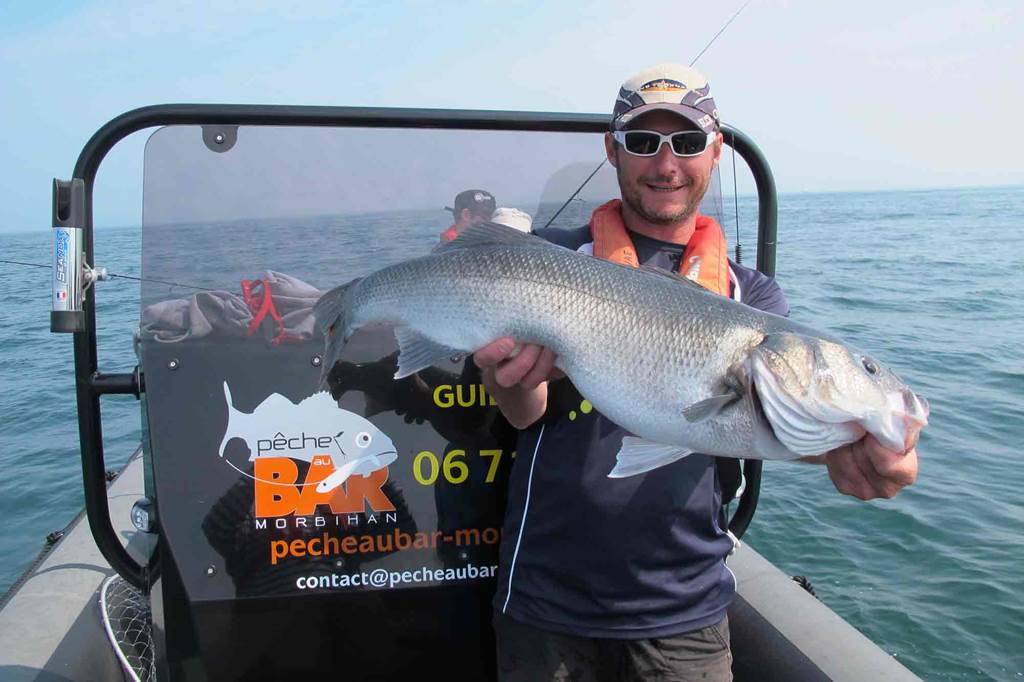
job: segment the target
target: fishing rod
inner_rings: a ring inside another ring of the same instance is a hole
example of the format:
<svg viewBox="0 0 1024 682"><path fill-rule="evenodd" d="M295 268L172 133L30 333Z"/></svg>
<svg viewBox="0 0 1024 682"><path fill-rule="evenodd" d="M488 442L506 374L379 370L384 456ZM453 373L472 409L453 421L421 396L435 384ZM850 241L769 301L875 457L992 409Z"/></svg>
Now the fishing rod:
<svg viewBox="0 0 1024 682"><path fill-rule="evenodd" d="M707 51L729 26L752 1L747 0L725 23L698 54L690 61L689 66L693 66L703 54ZM582 190L605 164L608 159L603 159L594 170L581 184L546 223L542 229L547 228ZM739 241L738 212L738 204L737 202L736 215L737 230L736 263L740 262L742 250ZM735 199L735 149L733 149L734 197Z"/></svg>
<svg viewBox="0 0 1024 682"><path fill-rule="evenodd" d="M547 228L576 197L582 190L585 186L603 166L606 163L607 159L603 159L584 181L562 205L549 220L545 223L544 228Z"/></svg>

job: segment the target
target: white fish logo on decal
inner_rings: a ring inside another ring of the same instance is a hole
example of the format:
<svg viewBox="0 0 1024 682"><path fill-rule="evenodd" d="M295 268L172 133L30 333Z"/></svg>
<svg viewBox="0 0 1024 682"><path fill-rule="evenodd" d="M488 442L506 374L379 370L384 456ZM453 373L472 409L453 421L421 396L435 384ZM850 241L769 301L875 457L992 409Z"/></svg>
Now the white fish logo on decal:
<svg viewBox="0 0 1024 682"><path fill-rule="evenodd" d="M239 410L233 405L230 389L225 381L224 389L229 418L218 452L223 459L228 442L235 437L245 441L250 451L249 462L261 457L285 457L311 462L316 455L330 455L337 469L317 484L317 492L324 493L338 487L353 474L365 476L386 467L397 459L397 451L391 439L373 424L362 416L340 408L328 392L319 392L296 404L281 394L271 394L250 413Z"/></svg>

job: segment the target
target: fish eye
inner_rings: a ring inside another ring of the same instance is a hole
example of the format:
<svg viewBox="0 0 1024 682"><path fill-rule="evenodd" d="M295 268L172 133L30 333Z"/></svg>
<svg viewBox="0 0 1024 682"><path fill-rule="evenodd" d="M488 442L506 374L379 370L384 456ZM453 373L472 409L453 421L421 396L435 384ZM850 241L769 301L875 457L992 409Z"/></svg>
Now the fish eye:
<svg viewBox="0 0 1024 682"><path fill-rule="evenodd" d="M361 432L356 435L355 440L356 445L361 448L367 447L370 443L372 439L369 433L365 432Z"/></svg>
<svg viewBox="0 0 1024 682"><path fill-rule="evenodd" d="M865 370L871 375L875 375L879 373L879 368L877 364L869 358L865 357L862 360L862 364Z"/></svg>

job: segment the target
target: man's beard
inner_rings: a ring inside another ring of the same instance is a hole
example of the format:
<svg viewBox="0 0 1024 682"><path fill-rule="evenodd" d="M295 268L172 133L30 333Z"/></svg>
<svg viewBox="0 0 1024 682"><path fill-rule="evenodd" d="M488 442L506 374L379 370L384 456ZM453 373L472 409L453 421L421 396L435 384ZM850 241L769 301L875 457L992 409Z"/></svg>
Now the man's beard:
<svg viewBox="0 0 1024 682"><path fill-rule="evenodd" d="M643 204L639 191L635 185L624 184L623 180L621 166L616 169L623 202L629 206L636 214L649 223L662 226L673 225L686 221L694 215L699 208L700 202L708 188L710 181L710 174L705 180L702 187L697 192L691 193L692 203L686 205L679 211L671 213L656 213L648 210ZM657 182L671 183L671 179L663 178L653 178Z"/></svg>

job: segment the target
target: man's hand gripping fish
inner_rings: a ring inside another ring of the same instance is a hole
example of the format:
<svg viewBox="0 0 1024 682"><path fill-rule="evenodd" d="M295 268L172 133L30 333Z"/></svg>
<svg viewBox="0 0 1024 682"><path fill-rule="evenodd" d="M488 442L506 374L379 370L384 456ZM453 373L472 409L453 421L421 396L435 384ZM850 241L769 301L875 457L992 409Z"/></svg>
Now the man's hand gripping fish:
<svg viewBox="0 0 1024 682"><path fill-rule="evenodd" d="M649 471L696 452L736 458L785 459L821 454L871 434L887 449L903 452L911 447L928 418L928 403L877 361L814 329L719 296L676 274L648 268L636 269L581 254L503 226L486 224L468 229L457 240L437 246L431 254L392 265L329 291L314 306L317 322L327 337L324 374L334 365L350 335L368 323L394 324L400 351L396 380L453 356L470 353L503 336L548 347L558 354L557 365L599 412L634 435L625 438L610 477L625 477Z"/></svg>

